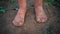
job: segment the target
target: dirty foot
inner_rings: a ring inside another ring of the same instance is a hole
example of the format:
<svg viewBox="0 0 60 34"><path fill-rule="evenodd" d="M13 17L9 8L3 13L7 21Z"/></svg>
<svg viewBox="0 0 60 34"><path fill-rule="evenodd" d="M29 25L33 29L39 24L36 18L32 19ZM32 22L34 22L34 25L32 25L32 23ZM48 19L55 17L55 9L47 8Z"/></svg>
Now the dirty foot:
<svg viewBox="0 0 60 34"><path fill-rule="evenodd" d="M16 26L23 26L24 22L25 10L21 9L19 9L17 14L14 20L13 19L13 24Z"/></svg>
<svg viewBox="0 0 60 34"><path fill-rule="evenodd" d="M42 22L46 22L47 21L47 17L42 7L37 7L39 8L35 8L36 14L36 18L37 22L40 22L38 23Z"/></svg>

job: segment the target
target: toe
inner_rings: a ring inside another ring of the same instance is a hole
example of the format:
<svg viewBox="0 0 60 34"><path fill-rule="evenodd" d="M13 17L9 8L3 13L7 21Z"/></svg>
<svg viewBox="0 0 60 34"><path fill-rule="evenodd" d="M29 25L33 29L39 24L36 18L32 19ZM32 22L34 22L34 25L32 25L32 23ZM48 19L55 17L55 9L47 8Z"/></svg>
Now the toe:
<svg viewBox="0 0 60 34"><path fill-rule="evenodd" d="M20 22L19 25L19 26L23 26L24 22Z"/></svg>
<svg viewBox="0 0 60 34"><path fill-rule="evenodd" d="M22 26L24 23L24 21L20 21L18 22L14 20L13 23L15 26Z"/></svg>
<svg viewBox="0 0 60 34"><path fill-rule="evenodd" d="M13 21L13 25L18 26L18 22L17 21Z"/></svg>
<svg viewBox="0 0 60 34"><path fill-rule="evenodd" d="M47 20L47 18L45 17L43 18L41 18L41 22L46 22Z"/></svg>
<svg viewBox="0 0 60 34"><path fill-rule="evenodd" d="M37 20L37 23L40 23L42 21L39 17Z"/></svg>

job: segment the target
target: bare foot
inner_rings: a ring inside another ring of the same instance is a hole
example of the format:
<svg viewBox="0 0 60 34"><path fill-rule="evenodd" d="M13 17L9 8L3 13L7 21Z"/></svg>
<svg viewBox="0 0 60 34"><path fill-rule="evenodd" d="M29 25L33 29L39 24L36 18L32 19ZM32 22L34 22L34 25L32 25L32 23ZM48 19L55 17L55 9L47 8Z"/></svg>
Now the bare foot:
<svg viewBox="0 0 60 34"><path fill-rule="evenodd" d="M35 8L36 14L36 18L37 22L46 22L47 21L47 17L42 7L37 7L39 8Z"/></svg>
<svg viewBox="0 0 60 34"><path fill-rule="evenodd" d="M13 24L16 26L22 26L24 23L24 19L25 13L26 11L22 9L19 9L17 14L14 20L13 19Z"/></svg>

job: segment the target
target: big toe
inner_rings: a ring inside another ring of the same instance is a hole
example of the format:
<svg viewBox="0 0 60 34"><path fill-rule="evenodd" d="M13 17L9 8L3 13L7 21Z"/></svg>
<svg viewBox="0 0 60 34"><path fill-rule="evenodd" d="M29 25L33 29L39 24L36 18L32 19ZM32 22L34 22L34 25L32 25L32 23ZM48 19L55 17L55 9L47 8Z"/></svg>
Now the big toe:
<svg viewBox="0 0 60 34"><path fill-rule="evenodd" d="M40 23L41 21L41 19L37 19L37 22Z"/></svg>

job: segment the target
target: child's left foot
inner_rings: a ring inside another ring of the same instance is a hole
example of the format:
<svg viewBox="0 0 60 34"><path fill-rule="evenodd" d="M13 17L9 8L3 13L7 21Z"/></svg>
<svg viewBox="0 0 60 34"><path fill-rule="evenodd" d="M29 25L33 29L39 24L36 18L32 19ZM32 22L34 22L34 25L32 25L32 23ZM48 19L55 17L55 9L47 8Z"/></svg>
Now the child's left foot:
<svg viewBox="0 0 60 34"><path fill-rule="evenodd" d="M42 7L37 7L36 9L35 7L36 14L36 18L37 22L46 22L47 21L47 17Z"/></svg>

